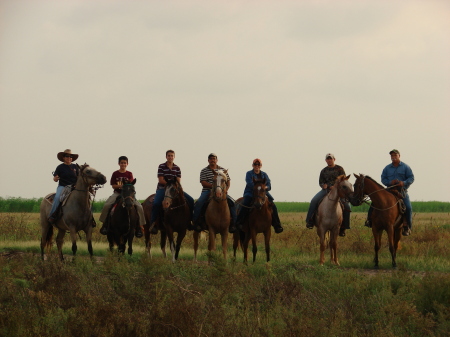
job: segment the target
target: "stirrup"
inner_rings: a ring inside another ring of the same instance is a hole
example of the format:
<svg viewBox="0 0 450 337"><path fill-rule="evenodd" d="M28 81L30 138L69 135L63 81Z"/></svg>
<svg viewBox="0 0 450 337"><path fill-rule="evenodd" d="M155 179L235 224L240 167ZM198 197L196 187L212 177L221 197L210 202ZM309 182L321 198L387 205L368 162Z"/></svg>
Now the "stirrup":
<svg viewBox="0 0 450 337"><path fill-rule="evenodd" d="M346 229L342 227L341 227L339 232L339 236L344 237L346 236L346 232L345 234Z"/></svg>

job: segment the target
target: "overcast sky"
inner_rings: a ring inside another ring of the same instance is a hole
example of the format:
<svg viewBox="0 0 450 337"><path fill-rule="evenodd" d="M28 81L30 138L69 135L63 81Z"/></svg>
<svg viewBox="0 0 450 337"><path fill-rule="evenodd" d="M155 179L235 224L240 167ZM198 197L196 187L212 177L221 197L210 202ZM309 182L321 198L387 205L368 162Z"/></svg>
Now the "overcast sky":
<svg viewBox="0 0 450 337"><path fill-rule="evenodd" d="M51 174L59 163L56 154L68 148L79 155L78 164L87 163L109 177L118 167L117 160L122 154L129 157L129 169L137 179L137 196L142 200L156 191L158 165L165 161L165 151L172 148L176 153L175 163L181 167L183 189L197 199L200 193L199 175L211 151L217 153L220 165L229 169L231 180L230 196L241 197L245 186L245 174L255 157L261 158L264 170L272 180L272 194L277 201L309 201L318 190L319 171L326 166L325 154L332 151L347 173L365 173L380 182L381 171L390 161L389 151L396 147L401 153L401 160L410 165L416 180L409 190L411 201L450 201L449 149L450 95L450 2L446 1L169 1L74 1L41 1L2 0L0 7L0 197L41 197L57 189ZM104 199L112 193L109 183L97 193L97 199Z"/></svg>

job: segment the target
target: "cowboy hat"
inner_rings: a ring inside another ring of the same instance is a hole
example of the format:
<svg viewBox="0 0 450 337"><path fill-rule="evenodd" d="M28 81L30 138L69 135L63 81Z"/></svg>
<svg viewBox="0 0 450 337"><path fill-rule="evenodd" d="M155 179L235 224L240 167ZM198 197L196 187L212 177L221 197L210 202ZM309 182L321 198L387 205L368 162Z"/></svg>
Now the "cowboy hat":
<svg viewBox="0 0 450 337"><path fill-rule="evenodd" d="M69 149L67 149L62 152L60 152L57 154L57 158L62 162L64 162L64 156L68 154L69 155L72 157L72 162L73 162L77 159L79 155L77 154L72 154L71 150Z"/></svg>

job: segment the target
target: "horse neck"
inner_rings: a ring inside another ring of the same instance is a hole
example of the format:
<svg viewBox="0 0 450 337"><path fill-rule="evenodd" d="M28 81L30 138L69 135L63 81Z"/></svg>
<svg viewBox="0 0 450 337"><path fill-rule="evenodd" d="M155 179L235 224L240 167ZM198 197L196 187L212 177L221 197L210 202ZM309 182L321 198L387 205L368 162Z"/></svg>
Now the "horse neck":
<svg viewBox="0 0 450 337"><path fill-rule="evenodd" d="M336 184L332 190L326 195L322 202L324 208L331 208L335 207L338 203L340 199L339 195L338 194L338 187Z"/></svg>
<svg viewBox="0 0 450 337"><path fill-rule="evenodd" d="M89 199L89 187L90 187L84 180L81 174L80 174L77 179L75 186L76 193L72 193L72 199L77 201L78 203L87 204L87 203Z"/></svg>
<svg viewBox="0 0 450 337"><path fill-rule="evenodd" d="M387 191L381 186L376 183L370 179L366 178L365 181L364 190L364 194L368 195L375 207L376 206L382 206L388 203L391 204L393 200L396 200L395 196Z"/></svg>

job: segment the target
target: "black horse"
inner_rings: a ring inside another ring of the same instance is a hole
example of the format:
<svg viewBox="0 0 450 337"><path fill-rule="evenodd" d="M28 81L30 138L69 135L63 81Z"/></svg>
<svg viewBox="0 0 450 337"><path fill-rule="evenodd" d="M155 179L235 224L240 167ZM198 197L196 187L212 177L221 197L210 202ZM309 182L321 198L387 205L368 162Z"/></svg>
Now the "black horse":
<svg viewBox="0 0 450 337"><path fill-rule="evenodd" d="M126 244L128 241L128 254L132 255L133 250L132 245L136 227L139 226L139 218L137 210L134 204L135 196L136 193L134 185L136 182L135 178L131 183L127 183L122 186L121 196L118 198L109 215L109 228L107 236L111 252L116 244L118 248L118 252L123 254L126 248Z"/></svg>

